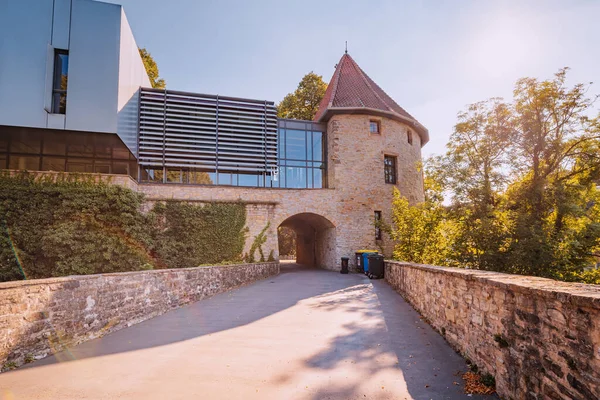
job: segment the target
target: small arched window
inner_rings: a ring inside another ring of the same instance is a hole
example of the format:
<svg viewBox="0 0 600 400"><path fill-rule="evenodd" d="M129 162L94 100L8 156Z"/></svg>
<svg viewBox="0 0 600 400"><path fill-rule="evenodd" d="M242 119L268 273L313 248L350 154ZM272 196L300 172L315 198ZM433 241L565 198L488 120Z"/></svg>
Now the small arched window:
<svg viewBox="0 0 600 400"><path fill-rule="evenodd" d="M409 129L407 129L407 140L410 145L414 144L413 143L412 131Z"/></svg>

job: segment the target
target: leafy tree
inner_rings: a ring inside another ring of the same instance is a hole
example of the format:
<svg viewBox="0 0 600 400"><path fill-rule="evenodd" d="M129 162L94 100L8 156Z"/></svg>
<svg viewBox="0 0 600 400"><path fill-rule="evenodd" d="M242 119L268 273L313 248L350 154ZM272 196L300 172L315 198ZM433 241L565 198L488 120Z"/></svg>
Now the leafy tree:
<svg viewBox="0 0 600 400"><path fill-rule="evenodd" d="M437 259L441 264L596 283L600 283L600 270L588 270L600 256L600 119L590 117L595 98L588 98L589 85L577 84L570 87L566 84L567 69L561 69L552 79L541 81L531 78L520 79L515 86L513 101L506 103L497 98L474 104L460 114L445 155L428 160L427 180L436 182L438 193L451 193L451 205L443 206L429 195L423 204L411 206L396 199L394 203L394 229L398 231L395 256L413 261L430 262ZM437 234L440 238L422 238Z"/></svg>
<svg viewBox="0 0 600 400"><path fill-rule="evenodd" d="M139 51L141 57L152 86L154 88L165 88L166 84L165 80L159 77L159 70L157 65L155 61L149 52L145 48L141 48Z"/></svg>
<svg viewBox="0 0 600 400"><path fill-rule="evenodd" d="M392 207L392 226L382 226L389 234L395 244L394 249L394 258L411 262L444 265L450 264L451 243L453 234L452 221L446 217L447 211L443 205L442 186L438 178L441 177L432 171L438 165L434 163L428 165L430 173L426 175L425 184L425 202L413 205L394 187Z"/></svg>
<svg viewBox="0 0 600 400"><path fill-rule="evenodd" d="M318 75L311 71L303 77L295 91L286 95L277 107L279 117L283 118L307 120L312 120L316 113L327 88L327 84L323 81L322 76Z"/></svg>
<svg viewBox="0 0 600 400"><path fill-rule="evenodd" d="M290 228L286 227L278 227L278 242L279 254L282 256L296 256L296 234L294 230Z"/></svg>

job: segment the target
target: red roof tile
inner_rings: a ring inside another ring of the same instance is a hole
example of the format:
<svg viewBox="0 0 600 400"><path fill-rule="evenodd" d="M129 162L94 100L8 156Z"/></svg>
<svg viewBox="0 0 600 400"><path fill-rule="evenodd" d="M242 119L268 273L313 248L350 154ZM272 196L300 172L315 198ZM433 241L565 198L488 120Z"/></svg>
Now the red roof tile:
<svg viewBox="0 0 600 400"><path fill-rule="evenodd" d="M384 115L400 120L405 123L412 124L421 137L421 146L429 140L428 130L413 117L382 90L356 63L346 52L342 57L337 65L334 73L314 119L316 121L328 120L333 113L354 112L375 113L379 112Z"/></svg>

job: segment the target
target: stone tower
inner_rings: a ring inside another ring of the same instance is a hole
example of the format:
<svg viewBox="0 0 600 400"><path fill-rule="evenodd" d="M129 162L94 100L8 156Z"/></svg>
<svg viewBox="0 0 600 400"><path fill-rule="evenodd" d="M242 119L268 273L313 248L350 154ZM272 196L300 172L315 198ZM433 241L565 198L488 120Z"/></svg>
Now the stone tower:
<svg viewBox="0 0 600 400"><path fill-rule="evenodd" d="M390 222L392 197L394 186L412 203L423 201L424 197L422 172L420 168L421 160L421 147L429 141L428 130L384 92L357 64L346 52L337 65L314 121L327 123L328 153L328 181L337 205L338 228L337 233L337 254L350 256L352 266L354 261L351 255L355 250L367 247L381 250L389 257L394 247L384 233L377 239L374 224L376 213L380 213L384 221Z"/></svg>

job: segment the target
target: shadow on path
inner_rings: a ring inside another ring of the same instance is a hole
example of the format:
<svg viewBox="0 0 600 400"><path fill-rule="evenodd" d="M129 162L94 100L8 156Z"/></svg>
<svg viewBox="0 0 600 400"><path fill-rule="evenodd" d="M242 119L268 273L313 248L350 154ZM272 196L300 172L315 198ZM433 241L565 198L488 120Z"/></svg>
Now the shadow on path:
<svg viewBox="0 0 600 400"><path fill-rule="evenodd" d="M100 338L91 340L32 363L22 366L19 370L52 364L59 362L66 362L166 345L242 326L289 308L302 300L344 288L350 284L347 280L337 280L321 279L332 272L293 263L282 263L280 275L207 298L115 332Z"/></svg>
<svg viewBox="0 0 600 400"><path fill-rule="evenodd" d="M77 383L89 391L85 378L94 384L105 379L114 379L109 360L86 365L84 374L79 366L57 370L67 375L51 382L40 382L38 375L48 376L49 371L22 371L36 367L162 346L244 326L243 330L212 338L203 344L193 341L178 350L172 349L150 355L160 357L156 362L158 368L178 362L178 369L153 371L154 360L132 353L128 361L139 368L133 376L120 382L127 389L113 389L122 398L148 398L148 393L158 396L158 391L172 388L217 394L211 398L243 398L376 399L400 398L415 399L474 399L491 397L464 395L461 374L467 370L466 362L384 281L371 281L362 275L343 275L329 271L302 267L296 264L282 264L280 275L194 303L30 364L18 370L0 375L0 387L8 383L16 390L27 391L26 384L35 381L38 386L21 398L51 398L35 396L50 389L62 394L76 393ZM132 390L150 390L142 395L126 395ZM235 368L223 364L236 361ZM298 305L284 314L275 314ZM263 323L246 326L259 320ZM262 392L254 391L260 384ZM234 369L233 375L225 375Z"/></svg>

